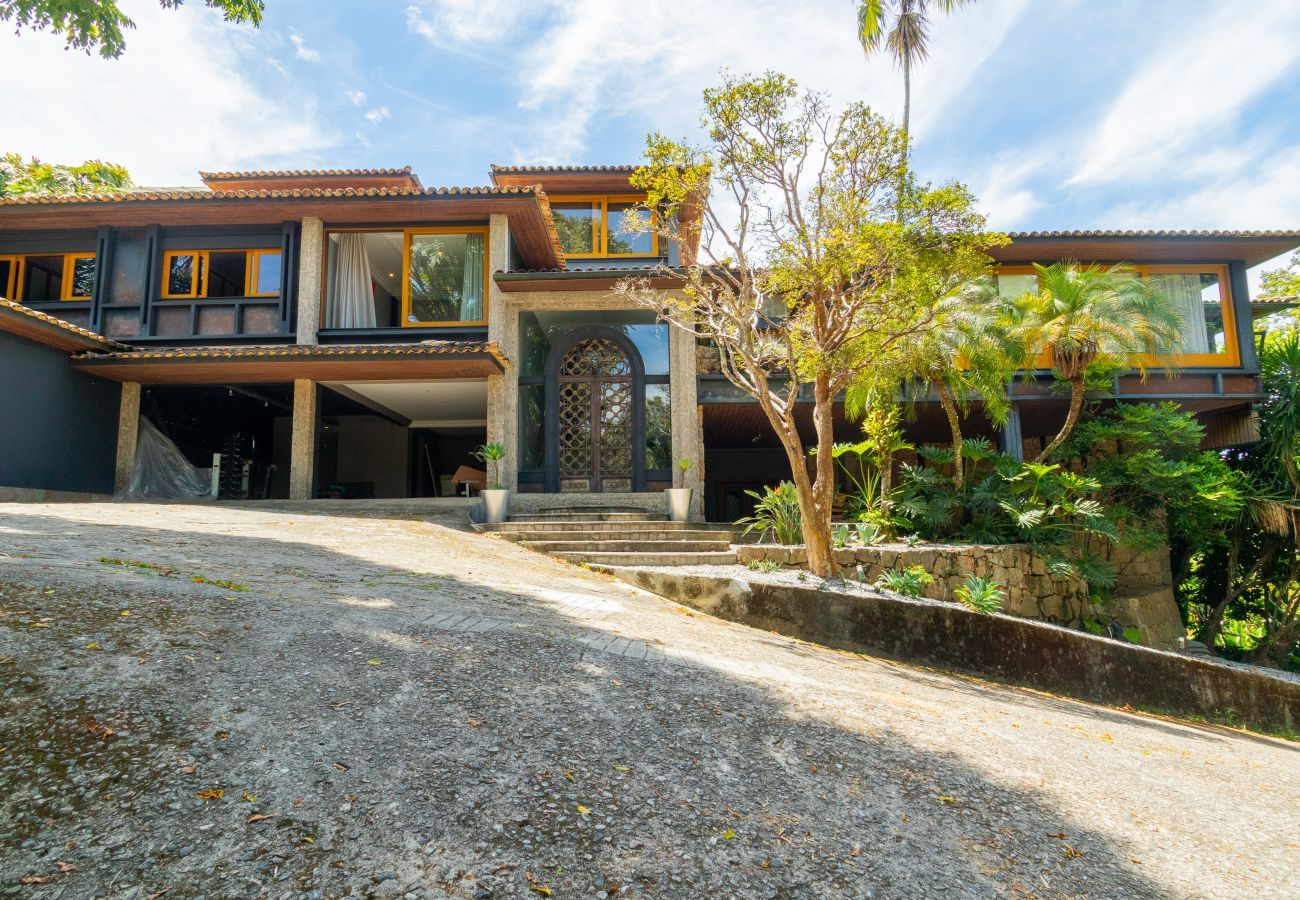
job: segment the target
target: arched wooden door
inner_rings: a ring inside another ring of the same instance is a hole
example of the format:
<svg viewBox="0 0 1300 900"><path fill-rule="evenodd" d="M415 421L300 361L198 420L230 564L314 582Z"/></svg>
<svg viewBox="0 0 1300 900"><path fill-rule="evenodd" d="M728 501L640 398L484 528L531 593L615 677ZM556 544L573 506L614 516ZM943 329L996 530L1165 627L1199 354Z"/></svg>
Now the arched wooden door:
<svg viewBox="0 0 1300 900"><path fill-rule="evenodd" d="M644 377L640 358L634 346L615 330L602 328L583 328L572 333L553 352L548 369L549 420L548 449L551 490L563 492L616 492L642 489L644 481L644 450L641 439L644 414Z"/></svg>

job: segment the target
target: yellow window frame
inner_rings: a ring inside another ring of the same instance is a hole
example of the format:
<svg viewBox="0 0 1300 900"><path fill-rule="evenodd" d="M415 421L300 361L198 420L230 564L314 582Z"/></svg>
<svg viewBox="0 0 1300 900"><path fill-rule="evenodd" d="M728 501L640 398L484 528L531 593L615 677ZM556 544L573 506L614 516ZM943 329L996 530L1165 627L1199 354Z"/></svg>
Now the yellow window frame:
<svg viewBox="0 0 1300 900"><path fill-rule="evenodd" d="M491 246L490 229L486 226L453 226L447 227L400 228L403 234L402 273L402 286L400 319L401 327L430 327L456 325L486 325L489 313ZM451 234L459 235L482 234L484 239L483 292L483 318L475 321L452 320L440 321L410 321L411 302L410 273L411 243L414 235ZM390 233L399 229L381 229Z"/></svg>
<svg viewBox="0 0 1300 900"><path fill-rule="evenodd" d="M9 276L5 284L0 284L0 296L15 302L24 302L25 298L19 296L26 267L26 260L31 257L63 256L59 302L88 302L92 300L92 295L73 295L71 291L75 260L82 259L97 260L97 254L93 252L61 252L56 251L19 254L0 254L0 262L10 262Z"/></svg>
<svg viewBox="0 0 1300 900"><path fill-rule="evenodd" d="M1167 274L1212 274L1217 276L1220 289L1220 302L1223 318L1225 351L1221 353L1199 354L1142 354L1138 357L1144 366L1156 368L1165 366L1184 367L1236 367L1241 365L1240 345L1237 334L1236 311L1227 264L1129 264L1130 268L1146 279L1152 275ZM1037 274L1032 265L1008 265L996 267L995 274ZM1050 351L1034 360L1037 368L1050 368L1052 364Z"/></svg>
<svg viewBox="0 0 1300 900"><path fill-rule="evenodd" d="M650 232L652 244L650 253L609 253L609 204L629 203L634 204L644 204L647 198L643 195L627 194L615 194L613 195L558 195L550 198L551 204L576 203L587 203L599 210L599 214L593 218L593 247L599 248L597 252L587 253L577 253L565 252L566 258L640 258L659 255L658 235L655 231Z"/></svg>
<svg viewBox="0 0 1300 900"><path fill-rule="evenodd" d="M246 268L246 280L245 297L277 297L281 295L278 285L273 292L257 292L256 288L258 284L261 261L262 257L269 255L282 256L281 250L277 248L248 250L248 264ZM283 265L283 258L280 263Z"/></svg>
<svg viewBox="0 0 1300 900"><path fill-rule="evenodd" d="M78 295L72 294L76 261L84 259L96 260L97 254L93 252L78 252L64 254L64 264L61 288L61 301L92 301L92 294Z"/></svg>
<svg viewBox="0 0 1300 900"><path fill-rule="evenodd" d="M22 282L16 277L22 263L22 256L15 254L0 254L0 263L6 262L10 264L8 276L4 282L0 284L0 296L7 300L18 302L17 287Z"/></svg>

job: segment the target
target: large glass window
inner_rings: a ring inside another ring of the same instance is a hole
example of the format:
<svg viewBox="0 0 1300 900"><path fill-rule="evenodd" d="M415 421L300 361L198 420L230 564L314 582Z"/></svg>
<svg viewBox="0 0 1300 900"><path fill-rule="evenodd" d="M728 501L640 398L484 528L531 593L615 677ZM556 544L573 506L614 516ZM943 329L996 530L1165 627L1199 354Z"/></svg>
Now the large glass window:
<svg viewBox="0 0 1300 900"><path fill-rule="evenodd" d="M618 330L632 342L641 356L646 376L668 375L669 366L669 325L657 322L654 314L637 310L585 311L543 311L521 312L520 321L522 347L521 376L540 376L545 374L545 364L552 347L569 332L575 328L597 324Z"/></svg>
<svg viewBox="0 0 1300 900"><path fill-rule="evenodd" d="M566 256L579 257L654 256L658 253L657 235L639 226L639 222L645 222L648 213L642 206L643 200L636 197L610 196L552 197L551 210L558 238Z"/></svg>
<svg viewBox="0 0 1300 900"><path fill-rule="evenodd" d="M178 250L164 252L161 295L163 299L236 298L278 296L280 291L280 251L268 249L238 249L234 250Z"/></svg>
<svg viewBox="0 0 1300 900"><path fill-rule="evenodd" d="M0 297L26 303L39 303L73 301L88 301L92 298L96 268L95 253L24 254L0 256Z"/></svg>
<svg viewBox="0 0 1300 900"><path fill-rule="evenodd" d="M485 321L486 257L486 229L465 233L437 232L412 232L407 235L407 270L404 325L423 325Z"/></svg>
<svg viewBox="0 0 1300 900"><path fill-rule="evenodd" d="M672 469L672 447L671 410L669 384L647 384L645 388L645 444L646 448L645 465L648 470Z"/></svg>

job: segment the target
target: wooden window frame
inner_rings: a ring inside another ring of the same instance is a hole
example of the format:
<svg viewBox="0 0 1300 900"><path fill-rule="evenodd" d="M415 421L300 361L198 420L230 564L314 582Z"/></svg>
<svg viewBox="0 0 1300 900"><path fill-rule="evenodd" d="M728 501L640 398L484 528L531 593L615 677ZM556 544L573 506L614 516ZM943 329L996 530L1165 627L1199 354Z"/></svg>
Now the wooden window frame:
<svg viewBox="0 0 1300 900"><path fill-rule="evenodd" d="M598 248L597 252L587 253L572 253L565 251L565 258L643 258L659 256L658 234L654 231L649 232L652 243L650 253L609 253L609 207L611 203L645 204L647 198L643 195L629 194L614 194L610 195L558 195L550 198L551 204L586 203L599 210L599 214L593 218L593 246Z"/></svg>
<svg viewBox="0 0 1300 900"><path fill-rule="evenodd" d="M163 254L162 271L159 287L160 300L199 300L210 299L234 301L239 299L262 298L278 298L280 294L279 288L273 293L255 293L257 267L260 263L261 256L271 254L282 256L281 248L270 247L266 248L229 248L165 250ZM243 253L245 257L244 290L241 297L208 298L210 266L210 256L214 253ZM196 260L196 273L190 293L173 293L168 290L170 265L176 257L194 256Z"/></svg>
<svg viewBox="0 0 1300 900"><path fill-rule="evenodd" d="M97 262L97 254L93 252L76 252L65 254L64 262L63 279L61 287L61 300L65 302L71 301L76 302L90 302L93 298L93 286L91 294L79 295L72 295L76 260L89 259Z"/></svg>
<svg viewBox="0 0 1300 900"><path fill-rule="evenodd" d="M1241 366L1241 350L1237 333L1236 310L1229 274L1229 267L1225 264L1126 264L1146 280L1152 275L1169 274L1213 274L1218 278L1223 322L1225 349L1223 353L1195 354L1140 354L1139 358L1144 366L1154 368L1168 367L1189 368L1235 368ZM994 275L1037 274L1037 270L1031 265L1004 265L994 269ZM1035 368L1050 368L1052 364L1050 353L1045 353L1035 360Z"/></svg>
<svg viewBox="0 0 1300 900"><path fill-rule="evenodd" d="M17 254L0 254L0 262L7 262L11 265L6 283L0 284L0 297L13 302L21 302L17 296L18 287L21 283L17 276L21 266L22 256Z"/></svg>
<svg viewBox="0 0 1300 900"><path fill-rule="evenodd" d="M402 288L399 321L402 328L413 328L455 326L486 326L488 321L490 296L491 239L489 226L448 226L444 227L430 227L374 229L378 231L390 232L401 231L403 236L402 243ZM482 234L484 241L483 286L483 317L478 320L412 321L409 319L411 307L410 264L412 237L437 234L454 235Z"/></svg>
<svg viewBox="0 0 1300 900"><path fill-rule="evenodd" d="M246 268L246 287L245 296L250 297L260 297L264 298L279 297L281 292L278 284L273 292L259 292L255 290L258 283L262 257L272 254L281 258L281 275L283 279L283 256L280 247L248 250L248 264Z"/></svg>
<svg viewBox="0 0 1300 900"><path fill-rule="evenodd" d="M27 259L31 257L42 257L59 256L63 258L60 289L60 295L57 301L38 301L42 302L80 302L89 303L93 299L92 295L72 295L72 278L76 259L91 259L97 262L97 253L93 251L55 251L15 254L0 254L0 260L11 263L8 283L0 286L0 295L13 302L26 303L26 299L20 296Z"/></svg>

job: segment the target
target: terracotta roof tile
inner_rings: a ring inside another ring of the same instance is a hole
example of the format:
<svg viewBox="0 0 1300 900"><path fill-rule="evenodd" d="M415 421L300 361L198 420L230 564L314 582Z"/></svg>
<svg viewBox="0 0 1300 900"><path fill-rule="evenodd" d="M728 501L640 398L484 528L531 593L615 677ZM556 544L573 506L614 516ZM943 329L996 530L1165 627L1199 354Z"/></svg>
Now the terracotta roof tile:
<svg viewBox="0 0 1300 900"><path fill-rule="evenodd" d="M516 174L539 173L627 172L633 172L638 166L634 165L523 165L504 166L492 164L491 171L495 173L511 173Z"/></svg>
<svg viewBox="0 0 1300 900"><path fill-rule="evenodd" d="M283 358L394 355L424 356L428 355L488 353L505 367L507 361L495 341L464 341L430 340L416 343L337 345L267 345L176 347L149 349L138 349L117 345L122 350L110 353L88 353L77 355L76 359L104 359L123 360Z"/></svg>
<svg viewBox="0 0 1300 900"><path fill-rule="evenodd" d="M1211 238L1234 237L1278 237L1287 238L1300 237L1300 230L1062 230L1058 231L1045 231L1007 232L1012 239L1023 238L1081 238L1178 237L1207 237Z"/></svg>
<svg viewBox="0 0 1300 900"><path fill-rule="evenodd" d="M107 194L0 198L0 206L51 204L89 204L111 202L248 200L263 199L373 197L489 196L528 194L544 199L544 193L531 186L513 186L499 187L484 186L478 187L398 188L304 188L284 190L230 191L208 190L114 192ZM549 207L545 213L549 218Z"/></svg>
<svg viewBox="0 0 1300 900"><path fill-rule="evenodd" d="M202 179L237 179L260 178L359 176L404 176L413 173L410 165L400 168L332 169L310 170L258 170L254 171L198 172Z"/></svg>
<svg viewBox="0 0 1300 900"><path fill-rule="evenodd" d="M16 302L0 298L0 311L20 314L70 333L105 348L121 351L126 351L132 349L126 345L105 337L87 329Z"/></svg>

